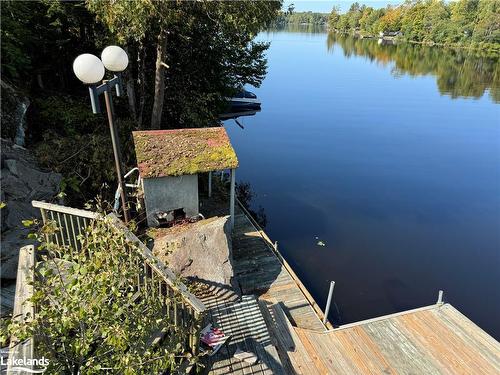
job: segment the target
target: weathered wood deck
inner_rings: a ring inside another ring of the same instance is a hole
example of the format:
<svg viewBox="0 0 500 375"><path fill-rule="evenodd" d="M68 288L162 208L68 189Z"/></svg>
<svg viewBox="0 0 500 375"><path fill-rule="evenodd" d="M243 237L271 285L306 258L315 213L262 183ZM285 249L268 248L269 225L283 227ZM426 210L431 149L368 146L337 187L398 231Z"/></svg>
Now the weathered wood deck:
<svg viewBox="0 0 500 375"><path fill-rule="evenodd" d="M272 244L265 234L255 227L242 209L237 208L233 236L233 252L235 271L243 294L256 294L259 298L244 296L242 302L219 302L217 309L212 308L214 321L231 334L236 333L236 342L258 355L260 362L255 366L245 366L233 358L234 346L227 353L223 351L212 360L210 374L276 373L313 375L320 374L500 374L500 344L449 304L439 304L346 325L335 329L326 330L315 311L314 304L303 291L300 283L272 248Z"/></svg>
<svg viewBox="0 0 500 375"><path fill-rule="evenodd" d="M294 372L286 351L281 348L273 333L274 313L268 309L275 304L282 306L288 317L282 312L282 322L287 322L284 329L288 329L289 321L300 327L323 332L325 328L308 298L312 298L304 293L299 280L288 269L273 248L273 244L262 232L253 225L251 220L244 212L241 207L237 207L232 241L234 272L243 295L241 299L230 292L212 287L199 295L209 312L208 321L220 328L228 335L232 336L230 344L226 347L221 348L217 355L208 359L205 373L212 374L290 374ZM255 365L249 365L233 357L236 348L256 354L259 360ZM216 213L220 215L225 214L223 209Z"/></svg>
<svg viewBox="0 0 500 375"><path fill-rule="evenodd" d="M297 347L304 347L309 357L314 359L315 371L309 370L303 374L479 374L500 374L500 344L452 306L445 304L415 310L357 323L325 333L320 333L294 328ZM301 364L303 353L291 353L292 363Z"/></svg>
<svg viewBox="0 0 500 375"><path fill-rule="evenodd" d="M208 320L214 325L222 329L225 334L232 336L228 346L223 346L216 355L208 358L205 374L285 374L282 364L265 322L256 297L252 295L245 295L238 301L233 301L213 295L207 295L202 299L209 312ZM238 347L241 350L255 354L259 360L254 364L250 364L232 357Z"/></svg>
<svg viewBox="0 0 500 375"><path fill-rule="evenodd" d="M300 286L300 281L294 277L280 260L278 256L272 249L272 245L252 223L239 206L236 211L235 224L233 235L233 256L235 271L241 289L244 294L256 294L272 303L280 303L285 313L293 324L297 327L320 331L324 330L325 328L313 306L315 302L307 298Z"/></svg>

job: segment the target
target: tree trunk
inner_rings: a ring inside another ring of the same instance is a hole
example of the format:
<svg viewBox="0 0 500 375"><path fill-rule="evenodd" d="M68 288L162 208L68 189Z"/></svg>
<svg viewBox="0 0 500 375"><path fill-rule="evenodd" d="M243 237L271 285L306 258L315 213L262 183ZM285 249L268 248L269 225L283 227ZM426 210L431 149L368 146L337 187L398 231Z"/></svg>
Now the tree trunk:
<svg viewBox="0 0 500 375"><path fill-rule="evenodd" d="M39 88L43 90L45 89L43 79L41 72L36 73L37 81Z"/></svg>
<svg viewBox="0 0 500 375"><path fill-rule="evenodd" d="M164 98L165 84L164 80L165 70L165 65L164 61L166 53L167 38L166 31L162 28L158 37L157 46L157 54L156 63L155 80L154 99L151 120L151 129L160 129L162 116Z"/></svg>
<svg viewBox="0 0 500 375"><path fill-rule="evenodd" d="M129 76L127 80L126 87L127 95L129 106L130 112L134 120L137 120L136 102L135 91L135 87L134 78L130 76Z"/></svg>
<svg viewBox="0 0 500 375"><path fill-rule="evenodd" d="M144 113L146 90L145 77L145 73L146 65L145 67L146 55L146 49L141 41L137 53L137 57L140 62L138 65L138 73L139 95L139 104L137 121L138 123L139 129L143 129L144 117Z"/></svg>
<svg viewBox="0 0 500 375"><path fill-rule="evenodd" d="M129 107L130 113L133 119L137 121L137 108L135 90L135 80L134 76L135 68L136 61L132 58L129 65L128 69L124 73L126 85L126 91ZM134 49L126 47L125 50L130 57L130 51Z"/></svg>

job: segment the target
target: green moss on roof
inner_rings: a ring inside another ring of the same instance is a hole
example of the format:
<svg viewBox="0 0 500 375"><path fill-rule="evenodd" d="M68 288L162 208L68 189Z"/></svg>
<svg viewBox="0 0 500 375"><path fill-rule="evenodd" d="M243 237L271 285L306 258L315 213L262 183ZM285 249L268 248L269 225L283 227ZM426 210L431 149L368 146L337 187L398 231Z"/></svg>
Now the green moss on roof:
<svg viewBox="0 0 500 375"><path fill-rule="evenodd" d="M225 129L221 126L211 128L181 129L171 130L139 131L133 132L138 167L142 178L151 178L167 176L176 176L234 168L238 167L238 160Z"/></svg>

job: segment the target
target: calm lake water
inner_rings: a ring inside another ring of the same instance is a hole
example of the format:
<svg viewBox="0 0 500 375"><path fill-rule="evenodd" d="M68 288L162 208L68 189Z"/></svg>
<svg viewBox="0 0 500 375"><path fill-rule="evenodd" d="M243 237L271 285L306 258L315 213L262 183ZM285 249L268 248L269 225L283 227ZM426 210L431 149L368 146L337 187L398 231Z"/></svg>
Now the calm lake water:
<svg viewBox="0 0 500 375"><path fill-rule="evenodd" d="M267 231L321 306L325 304L330 279L336 281L331 318L337 325L435 303L439 289L445 290L445 299L491 334L500 339L500 115L500 65L497 59L478 58L444 49L409 45L379 45L376 40L365 41L319 33L286 31L262 33L258 38L272 42L268 54L268 73L262 87L253 90L263 102L262 111L254 116L239 118L244 130L231 120L225 122L240 161L236 180L249 182L255 195L252 202L253 209L263 208L267 217Z"/></svg>

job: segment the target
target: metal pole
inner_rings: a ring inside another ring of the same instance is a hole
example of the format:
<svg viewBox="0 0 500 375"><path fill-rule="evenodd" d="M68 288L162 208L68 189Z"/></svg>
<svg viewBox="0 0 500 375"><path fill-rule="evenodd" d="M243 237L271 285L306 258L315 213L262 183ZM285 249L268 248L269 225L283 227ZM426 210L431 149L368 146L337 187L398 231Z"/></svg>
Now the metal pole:
<svg viewBox="0 0 500 375"><path fill-rule="evenodd" d="M93 113L95 114L100 113L100 106L99 99L96 87L95 85L91 85L89 88L89 92L91 101L91 105Z"/></svg>
<svg viewBox="0 0 500 375"><path fill-rule="evenodd" d="M437 305L438 304L443 304L443 290L439 290L438 295Z"/></svg>
<svg viewBox="0 0 500 375"><path fill-rule="evenodd" d="M123 183L121 165L119 151L117 144L116 133L114 125L111 104L109 95L108 90L104 90L104 94L110 131L113 149L118 182L120 189L120 193L123 209L123 214L125 223L129 222L128 212L126 204L127 204L125 194L125 184Z"/></svg>
<svg viewBox="0 0 500 375"><path fill-rule="evenodd" d="M323 324L326 324L328 319L327 318L328 316L332 298L332 296L335 284L335 281L331 281L330 284L329 292L326 306L323 320Z"/></svg>
<svg viewBox="0 0 500 375"><path fill-rule="evenodd" d="M121 149L119 135L116 126L114 126L114 120L113 122L113 127L114 137L116 141L115 144L117 152L116 154L118 158L118 163L119 161L121 170L123 176L123 174L124 166ZM113 99L112 95L109 95L109 100L112 118L114 119L115 114L114 110ZM106 91L104 92L107 92L107 88Z"/></svg>
<svg viewBox="0 0 500 375"><path fill-rule="evenodd" d="M211 197L212 195L212 173L210 170L208 177L208 197Z"/></svg>
<svg viewBox="0 0 500 375"><path fill-rule="evenodd" d="M231 169L231 173L230 194L230 219L231 231L234 227L234 223L235 201L235 169Z"/></svg>

